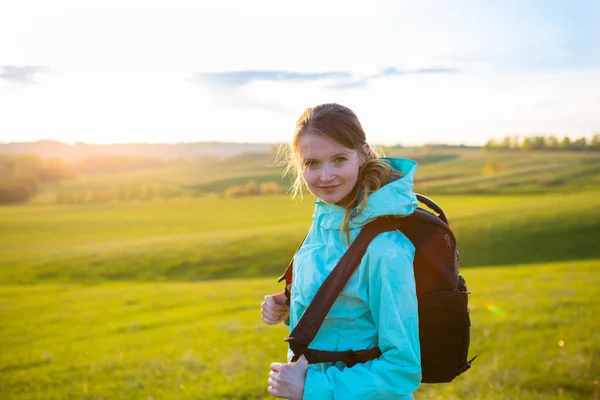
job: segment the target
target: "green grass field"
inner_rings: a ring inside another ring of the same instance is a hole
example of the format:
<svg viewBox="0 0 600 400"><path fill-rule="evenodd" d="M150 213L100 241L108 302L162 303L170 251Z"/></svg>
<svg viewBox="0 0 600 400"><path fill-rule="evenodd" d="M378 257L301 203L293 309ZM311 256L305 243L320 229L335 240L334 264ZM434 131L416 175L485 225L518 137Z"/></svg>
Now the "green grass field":
<svg viewBox="0 0 600 400"><path fill-rule="evenodd" d="M203 198L150 202L100 205L33 205L0 207L0 224L2 231L0 267L0 281L8 283L65 282L99 282L115 280L159 281L274 276L279 274L290 258L309 227L311 213L314 206L309 198L297 205L285 195L233 199ZM600 196L594 190L585 192L548 195L479 196L434 196L435 200L444 208L457 235L463 266L500 265L600 258L600 211Z"/></svg>
<svg viewBox="0 0 600 400"><path fill-rule="evenodd" d="M109 283L97 285L57 284L5 286L0 289L0 399L267 399L266 382L269 362L285 360L285 326L267 326L260 321L259 309L263 294L281 289L273 278L188 283ZM423 385L416 393L416 399L600 399L600 321L597 317L600 312L600 260L586 261L504 267L472 268L463 271L471 291L472 339L471 354L479 356L472 369L449 384Z"/></svg>
<svg viewBox="0 0 600 400"><path fill-rule="evenodd" d="M508 151L487 152L481 149L439 148L416 148L386 149L386 155L410 158L419 162L416 183L416 190L428 194L525 194L590 190L596 190L600 185L600 152L542 152ZM78 191L108 190L117 191L121 185L159 185L168 189L169 197L186 195L195 196L223 192L227 187L243 184L251 180L258 182L275 181L283 187L289 187L289 177L281 177L283 168L272 166L276 157L274 153L250 153L223 160L187 160L171 161L162 165L116 172L108 171L104 173L82 174L75 179L47 185L43 191L33 199L33 203L55 203L58 189Z"/></svg>
<svg viewBox="0 0 600 400"><path fill-rule="evenodd" d="M212 193L253 179L259 182L277 177L280 170L265 167L271 160L267 155L245 155L221 163L173 162L161 166L116 173L85 175L72 181L48 185L28 204L0 207L0 399L267 399L266 384L269 362L285 359L285 326L269 327L260 321L260 304L264 295L283 289L276 281L311 223L312 199L295 202L283 195L224 199ZM586 153L486 153L474 149L391 149L387 154L411 157L418 160L417 190L432 197L445 209L458 240L462 270L472 293L472 354L480 354L472 370L449 385L424 385L416 392L417 399L600 399L600 232L600 156ZM87 190L132 184L161 184L180 196L150 201L109 202L102 204L55 204L57 189ZM495 172L485 171L492 162Z"/></svg>

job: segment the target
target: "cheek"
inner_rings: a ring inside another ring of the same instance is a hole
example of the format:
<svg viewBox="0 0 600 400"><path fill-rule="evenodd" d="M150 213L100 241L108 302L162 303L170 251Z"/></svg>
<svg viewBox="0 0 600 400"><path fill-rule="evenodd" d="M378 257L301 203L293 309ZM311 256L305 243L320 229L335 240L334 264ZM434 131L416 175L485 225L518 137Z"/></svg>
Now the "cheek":
<svg viewBox="0 0 600 400"><path fill-rule="evenodd" d="M344 177L347 182L352 183L352 187L356 183L358 178L359 172L358 168L354 166L348 166L348 167L344 172Z"/></svg>
<svg viewBox="0 0 600 400"><path fill-rule="evenodd" d="M304 180L307 185L312 185L315 180L315 178L316 174L312 171L308 169L304 169L306 170L303 170L302 175Z"/></svg>

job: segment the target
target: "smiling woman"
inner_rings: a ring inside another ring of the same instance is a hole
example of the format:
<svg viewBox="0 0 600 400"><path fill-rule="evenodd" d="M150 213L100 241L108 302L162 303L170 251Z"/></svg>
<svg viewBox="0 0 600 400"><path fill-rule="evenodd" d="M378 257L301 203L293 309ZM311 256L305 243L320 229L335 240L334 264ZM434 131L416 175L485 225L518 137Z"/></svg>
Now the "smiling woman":
<svg viewBox="0 0 600 400"><path fill-rule="evenodd" d="M371 398L378 396L411 399L421 380L417 306L413 267L414 247L400 231L379 234L370 244L361 262L324 320L309 348L298 347L294 338L289 337L288 363L272 362L268 390L273 396L294 399ZM409 160L379 158L367 143L364 131L356 115L346 107L332 103L306 109L297 122L293 140L290 146L288 171L295 171L294 193L300 193L303 184L318 198L310 230L293 261L293 274L289 280L286 271L286 290L266 297L262 305L263 320L270 325L286 321L293 335L302 317L321 286L367 223L382 215L408 216L416 209L416 198L412 190L416 163ZM341 355L353 351L376 356L352 363Z"/></svg>
<svg viewBox="0 0 600 400"><path fill-rule="evenodd" d="M366 161L357 152L331 140L314 133L308 133L299 139L299 156L303 171L303 178L309 190L317 197L328 203L338 204L350 194L356 185L359 169Z"/></svg>

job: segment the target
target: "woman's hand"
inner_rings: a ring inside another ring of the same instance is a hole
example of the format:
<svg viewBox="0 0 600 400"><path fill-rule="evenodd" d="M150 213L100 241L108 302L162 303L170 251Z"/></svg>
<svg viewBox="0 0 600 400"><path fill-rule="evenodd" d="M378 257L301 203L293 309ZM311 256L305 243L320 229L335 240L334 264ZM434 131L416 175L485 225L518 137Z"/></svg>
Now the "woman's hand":
<svg viewBox="0 0 600 400"><path fill-rule="evenodd" d="M308 366L308 362L303 354L297 362L285 363L272 363L268 381L269 385L268 392L275 397L293 400L301 400L303 396Z"/></svg>
<svg viewBox="0 0 600 400"><path fill-rule="evenodd" d="M270 295L265 296L265 300L262 302L261 307L262 320L266 323L271 325L279 323L285 320L289 317L289 306L286 305L286 301L287 299L284 291L276 294Z"/></svg>

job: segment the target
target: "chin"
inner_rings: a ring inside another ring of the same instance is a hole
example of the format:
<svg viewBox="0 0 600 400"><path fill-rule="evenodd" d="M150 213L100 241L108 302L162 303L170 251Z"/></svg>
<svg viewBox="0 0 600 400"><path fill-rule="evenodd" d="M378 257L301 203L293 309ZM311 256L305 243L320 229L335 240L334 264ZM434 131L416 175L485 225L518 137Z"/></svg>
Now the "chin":
<svg viewBox="0 0 600 400"><path fill-rule="evenodd" d="M322 196L318 198L328 204L335 204L341 201L342 198L339 198L339 196Z"/></svg>
<svg viewBox="0 0 600 400"><path fill-rule="evenodd" d="M348 193L339 193L335 192L337 193L321 193L317 196L318 198L326 203L331 204L336 204L343 200Z"/></svg>

